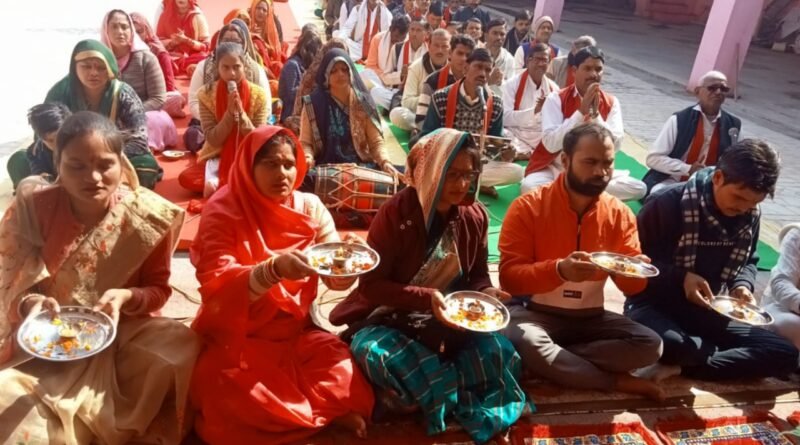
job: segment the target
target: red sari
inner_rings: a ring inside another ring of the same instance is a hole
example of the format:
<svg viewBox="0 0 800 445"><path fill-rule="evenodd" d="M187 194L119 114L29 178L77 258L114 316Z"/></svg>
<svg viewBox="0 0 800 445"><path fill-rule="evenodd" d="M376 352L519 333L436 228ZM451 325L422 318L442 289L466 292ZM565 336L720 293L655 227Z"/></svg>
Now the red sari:
<svg viewBox="0 0 800 445"><path fill-rule="evenodd" d="M187 69L190 65L195 65L208 57L209 39L208 35L203 36L199 35L202 30L196 29L195 22L196 17L204 15L198 5L197 0L190 0L189 10L185 15L181 16L174 0L163 0L163 11L158 21L156 31L158 38L164 41L170 39L173 34L181 31L188 37L202 43L202 47L198 49L183 43L171 49L170 53L176 65L177 71L182 74L186 73Z"/></svg>
<svg viewBox="0 0 800 445"><path fill-rule="evenodd" d="M295 190L289 203L279 204L260 195L252 178L253 159L262 145L280 132L295 137L287 130L277 127L262 127L248 134L238 151L228 186L219 190L205 206L200 229L191 250L192 263L196 266L203 303L192 327L204 338L205 346L196 364L191 390L191 401L200 410L195 428L203 440L212 444L245 443L286 443L314 434L335 419L353 411L369 418L374 401L371 388L352 359L348 346L334 335L313 327L308 309L316 296L318 278L314 276L300 281L284 281L272 287L254 303L250 301L249 275L252 267L272 256L294 249L303 249L313 244L317 234L317 223L299 208L304 196ZM295 139L298 173L295 189L299 187L306 172L303 151Z"/></svg>
<svg viewBox="0 0 800 445"><path fill-rule="evenodd" d="M264 66L270 73L272 79L278 79L283 66L288 58L286 53L288 49L288 44L281 42L275 21L274 8L272 1L266 0L253 0L250 10L252 37L254 45L264 61ZM263 24L255 23L256 9L261 2L267 3L268 7L268 14Z"/></svg>

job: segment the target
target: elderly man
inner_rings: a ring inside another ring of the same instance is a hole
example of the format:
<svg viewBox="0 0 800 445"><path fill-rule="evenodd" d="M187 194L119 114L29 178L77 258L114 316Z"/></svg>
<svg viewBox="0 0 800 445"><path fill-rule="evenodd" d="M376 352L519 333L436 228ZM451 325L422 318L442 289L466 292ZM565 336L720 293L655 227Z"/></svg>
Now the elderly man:
<svg viewBox="0 0 800 445"><path fill-rule="evenodd" d="M429 105L431 101L431 97L436 91L440 90L462 78L467 70L467 60L475 48L475 43L473 39L465 35L456 35L451 38L449 60L447 65L428 76L425 81L421 92L419 96L416 112L416 116L417 128L421 128L421 124L428 114Z"/></svg>
<svg viewBox="0 0 800 445"><path fill-rule="evenodd" d="M532 45L536 43L543 43L549 45L551 52L551 60L556 58L559 54L559 48L550 43L551 36L554 32L554 21L548 16L542 16L535 21L531 29L533 36L528 42L521 44L514 54L515 62L514 69L518 72L525 70L527 57L527 53Z"/></svg>
<svg viewBox="0 0 800 445"><path fill-rule="evenodd" d="M695 90L698 103L674 114L667 120L658 137L650 148L646 161L649 170L643 179L650 192L655 192L661 188L685 180L694 173L703 168L716 165L717 160L733 144L737 142L741 127L740 119L726 112L721 108L730 89L725 75L717 71L710 71L703 76Z"/></svg>
<svg viewBox="0 0 800 445"><path fill-rule="evenodd" d="M394 46L405 41L409 32L409 16L402 15L394 17L388 31L379 33L373 38L365 65L365 70L360 73L375 103L385 110L389 111L392 98L401 82L400 73L393 74L393 61L395 57Z"/></svg>
<svg viewBox="0 0 800 445"><path fill-rule="evenodd" d="M388 30L391 24L392 18L392 14L381 0L363 0L362 5L358 8L351 11L349 16L339 30L334 32L332 36L344 40L347 44L351 58L355 61L360 61L368 55L370 45L373 37L379 33Z"/></svg>
<svg viewBox="0 0 800 445"><path fill-rule="evenodd" d="M527 69L504 83L503 88L504 121L505 129L513 135L518 154L528 158L535 147L540 143L542 136L541 110L547 96L551 93L559 90L558 86L551 80L544 75L550 61L550 51L547 45L539 43L532 47L528 54Z"/></svg>
<svg viewBox="0 0 800 445"><path fill-rule="evenodd" d="M438 128L451 128L476 134L485 131L488 135L501 137L503 130L503 99L486 87L493 65L491 57L486 49L481 48L473 50L468 59L465 76L454 83L434 93L419 136L423 136ZM522 179L523 171L522 167L511 162L491 160L484 166L481 180L482 191L491 195L497 194L491 187L517 183Z"/></svg>
<svg viewBox="0 0 800 445"><path fill-rule="evenodd" d="M504 81L509 79L514 76L514 58L503 46L506 35L506 24L504 20L500 19L492 19L488 24L485 36L485 47L489 52L494 62L494 67L489 79L489 86L499 97L503 95L501 86Z"/></svg>
<svg viewBox="0 0 800 445"><path fill-rule="evenodd" d="M419 20L420 16L420 12L416 4L416 0L403 0L392 12L394 17L407 16L412 20Z"/></svg>
<svg viewBox="0 0 800 445"><path fill-rule="evenodd" d="M651 381L632 376L630 371L656 363L661 353L661 341L655 332L621 315L604 309L604 288L609 277L625 295L632 295L644 290L647 280L602 272L591 260L590 252L606 250L632 256L641 254L635 218L631 210L616 198L604 192L611 179L615 154L614 136L600 123L585 123L571 129L564 137L564 148L560 155L565 170L554 182L519 197L512 204L503 222L498 246L500 251L499 279L504 290L519 297L508 303L511 320L504 332L520 354L526 369L568 387L633 393L660 400L664 398L663 390Z"/></svg>
<svg viewBox="0 0 800 445"><path fill-rule="evenodd" d="M575 83L557 92L551 93L545 101L542 111L543 138L532 154L522 185L522 192L525 193L537 187L551 182L563 171L558 155L562 150L564 137L571 129L585 122L596 122L607 128L613 136L615 145L619 150L624 134L622 115L619 100L601 89L604 64L604 54L598 47L587 47L577 52L573 60L577 66ZM614 175L607 188L607 192L622 200L638 200L646 195L646 187L644 183L630 176L628 171L614 169Z"/></svg>
<svg viewBox="0 0 800 445"><path fill-rule="evenodd" d="M552 60L547 72L547 76L554 80L559 86L559 88L564 88L574 83L574 77L575 68L571 63L576 53L583 48L591 46L597 46L596 40L592 36L585 35L576 39L572 42L571 49L569 53L565 55L559 56Z"/></svg>
<svg viewBox="0 0 800 445"><path fill-rule="evenodd" d="M397 127L407 131L411 131L416 128L416 112L420 96L427 78L434 72L443 68L447 63L450 50L451 35L444 29L438 29L431 34L428 52L419 59L412 63L408 67L404 85L401 106L393 108L390 114L390 120Z"/></svg>

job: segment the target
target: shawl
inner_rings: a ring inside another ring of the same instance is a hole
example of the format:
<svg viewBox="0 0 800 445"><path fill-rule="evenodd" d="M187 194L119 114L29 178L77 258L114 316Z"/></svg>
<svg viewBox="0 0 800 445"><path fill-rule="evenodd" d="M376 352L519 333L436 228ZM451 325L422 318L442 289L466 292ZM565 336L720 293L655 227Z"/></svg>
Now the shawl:
<svg viewBox="0 0 800 445"><path fill-rule="evenodd" d="M84 98L83 87L77 75L77 61L89 58L98 58L104 62L108 70L109 80L102 95L98 112L116 123L118 96L122 82L118 80L119 72L116 59L110 49L98 41L89 39L78 42L73 51L70 60L69 74L53 86L49 91L44 102L61 102L73 112L89 110L89 107Z"/></svg>
<svg viewBox="0 0 800 445"><path fill-rule="evenodd" d="M322 61L316 74L316 87L310 96L321 142L328 140L327 135L330 126L328 112L330 102L334 100L328 90L328 76L336 62L343 62L347 64L350 70L351 86L351 91L349 107L349 116L351 132L356 152L361 159L371 159L364 124L369 122L381 131L380 119L375 105L361 78L357 73L356 68L346 51L338 48L334 48L324 54Z"/></svg>
<svg viewBox="0 0 800 445"><path fill-rule="evenodd" d="M298 190L308 170L301 145L292 132L282 127L264 126L251 131L241 143L236 155L228 184L217 191L203 208L200 230L190 249L191 262L196 266L203 303L192 328L203 334L215 332L216 341L230 346L235 357L247 333L271 321L280 311L287 312L298 321L307 317L310 304L316 296L318 278L314 276L298 281L284 280L268 289L266 296L251 304L249 300L249 275L252 267L274 256L294 250L302 250L314 244L319 224L303 212L304 196ZM253 177L254 160L261 147L279 133L294 140L297 174L292 194L286 202L280 203L267 198L260 193ZM236 242L232 245L220 246L216 239L202 234L222 230L229 232L232 227L236 227ZM241 305L249 309L250 318L245 323L231 322L241 310Z"/></svg>
<svg viewBox="0 0 800 445"><path fill-rule="evenodd" d="M735 247L731 251L728 262L723 269L721 279L724 284L737 277L739 273L752 254L751 250L754 234L753 229L760 216L759 208L753 208L746 214L736 217L736 227L730 231L719 221L714 201L712 178L715 168L707 168L697 172L689 178L685 186L681 200L681 206L683 221L683 230L675 254L675 264L688 270L693 270L697 259L697 251L700 240L700 228L702 223L712 230L716 237L720 240L733 242Z"/></svg>
<svg viewBox="0 0 800 445"><path fill-rule="evenodd" d="M124 71L130 59L130 56L135 52L149 50L149 46L143 42L135 31L134 27L134 23L130 15L126 13L124 13L128 21L130 28L131 37L128 43L129 51L125 56L117 58L116 59L120 72ZM108 12L105 16L101 26L101 41L109 48L113 50L113 48L109 34L108 22L111 12Z"/></svg>
<svg viewBox="0 0 800 445"><path fill-rule="evenodd" d="M170 38L171 35L181 30L190 38L197 39L197 30L194 29L194 17L203 14L199 7L197 0L189 0L189 11L181 18L175 0L163 0L163 11L158 21L156 30L157 36L163 39Z"/></svg>
<svg viewBox="0 0 800 445"><path fill-rule="evenodd" d="M168 52L162 42L158 38L149 22L143 14L136 12L132 12L130 17L134 25L142 30L142 35L139 36L149 48L153 54L158 55L164 52Z"/></svg>
<svg viewBox="0 0 800 445"><path fill-rule="evenodd" d="M469 133L447 128L440 128L426 135L420 139L409 153L405 172L408 185L416 189L417 194L423 214L426 231L430 231L432 222L436 211L436 205L439 201L448 169L465 142L471 137ZM477 177L471 188L477 190Z"/></svg>

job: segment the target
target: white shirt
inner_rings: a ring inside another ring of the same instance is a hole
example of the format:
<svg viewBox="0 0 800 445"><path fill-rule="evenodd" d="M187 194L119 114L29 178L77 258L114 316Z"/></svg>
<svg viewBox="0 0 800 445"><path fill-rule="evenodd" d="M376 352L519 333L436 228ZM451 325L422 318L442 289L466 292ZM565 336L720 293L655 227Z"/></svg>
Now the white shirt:
<svg viewBox="0 0 800 445"><path fill-rule="evenodd" d="M392 18L392 14L382 2L378 2L377 6L370 12L366 7L362 12L362 8L354 8L345 23L340 28L338 37L348 39L358 43L362 42L366 28L367 22L367 13L369 17L370 24L374 26L375 20L379 10L381 11L381 22L379 25L379 31L387 31L390 26ZM365 0L361 5L367 4Z"/></svg>
<svg viewBox="0 0 800 445"><path fill-rule="evenodd" d="M514 61L513 68L516 74L526 69L524 49L522 43L516 51L514 55Z"/></svg>
<svg viewBox="0 0 800 445"><path fill-rule="evenodd" d="M387 85L400 85L401 81L403 54L404 47L408 42L408 38L406 41L399 43L401 49L400 50L398 57L395 57L395 50L393 46L390 52L391 54L391 63L388 70L384 74L384 83ZM409 65L408 69L410 72L411 65L422 58L428 51L427 45L423 43L415 50L409 45Z"/></svg>
<svg viewBox="0 0 800 445"><path fill-rule="evenodd" d="M561 151L563 147L563 138L571 129L584 122L584 116L579 109L570 116L563 116L562 111L562 105L559 92L555 91L549 94L542 108L542 129L543 133L542 142L546 149L553 154ZM607 119L603 119L602 114L591 120L592 121L601 124L611 132L614 139L615 147L618 151L624 137L623 121L619 99L615 97ZM576 88L574 95L579 96Z"/></svg>
<svg viewBox="0 0 800 445"><path fill-rule="evenodd" d="M800 313L800 270L800 226L796 224L790 224L782 229L780 235L781 242L779 259L771 274L770 283L762 297L761 306L765 308L772 305L779 307L782 311Z"/></svg>
<svg viewBox="0 0 800 445"><path fill-rule="evenodd" d="M401 105L412 112L416 112L420 94L422 92L424 83L429 73L426 73L422 57L409 65L406 81L403 91Z"/></svg>
<svg viewBox="0 0 800 445"><path fill-rule="evenodd" d="M200 120L199 102L197 96L198 91L204 84L204 74L205 64L210 59L206 58L198 63L191 79L188 92L188 103L192 117ZM270 86L265 71L259 67L258 72L258 80L257 84L265 90L266 96L266 102L268 107L267 112L268 118L272 113L272 99Z"/></svg>
<svg viewBox="0 0 800 445"><path fill-rule="evenodd" d="M503 74L503 81L506 81L515 75L516 73L514 69L514 57L506 49L501 47L498 55L494 60L494 67L501 71ZM493 92L499 96L503 96L503 90L502 85L489 85Z"/></svg>
<svg viewBox="0 0 800 445"><path fill-rule="evenodd" d="M505 129L510 131L515 137L527 147L522 147L524 152L529 152L537 146L542 138L542 112L535 113L535 109L538 98L559 90L557 84L545 76L542 77L542 81L538 88L526 70L505 81L502 86L502 93L504 110L503 121ZM526 79L526 85L520 103L519 110L514 109L518 89L522 78Z"/></svg>
<svg viewBox="0 0 800 445"><path fill-rule="evenodd" d="M690 150L687 150L679 160L668 156L672 151L676 142L678 133L677 116L673 114L667 121L663 127L657 138L651 146L646 159L646 165L652 169L670 175L677 180L684 176L688 176L692 165L685 163ZM697 162L701 163L705 163L714 129L718 121L721 116L721 112L711 120L703 112L698 104L692 109L700 111L703 121L703 125L704 139Z"/></svg>

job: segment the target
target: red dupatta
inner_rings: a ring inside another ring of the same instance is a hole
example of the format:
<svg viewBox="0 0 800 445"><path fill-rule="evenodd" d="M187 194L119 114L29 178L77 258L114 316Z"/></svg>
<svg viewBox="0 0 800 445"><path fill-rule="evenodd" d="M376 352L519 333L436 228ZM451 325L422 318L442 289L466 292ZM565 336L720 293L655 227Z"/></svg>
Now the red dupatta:
<svg viewBox="0 0 800 445"><path fill-rule="evenodd" d="M230 170L236 156L239 131L238 123L236 128L229 134L221 151L220 157L219 174L219 183L220 187L228 183ZM216 107L215 114L218 122L223 119L227 111L229 92L228 94L227 82L218 79L216 87ZM243 78L237 85L238 92L245 112L249 112L250 108L250 89L249 82Z"/></svg>
<svg viewBox="0 0 800 445"><path fill-rule="evenodd" d="M225 352L231 360L237 360L248 337L290 337L296 333L291 331L304 326L311 303L316 296L318 281L316 276L297 281L285 280L271 287L258 301L251 303L249 299L249 277L252 267L273 256L296 249L301 250L313 244L318 230L317 223L303 212L304 199L298 191L307 170L301 145L290 131L282 127L266 126L255 129L244 138L236 155L228 185L219 189L204 207L200 228L190 251L192 264L196 267L203 303L192 328L209 340L225 346ZM286 203L279 203L267 198L259 192L253 178L253 165L256 154L266 142L280 133L294 140L297 171L294 191ZM281 312L288 313L294 321L294 328L276 329L274 318Z"/></svg>
<svg viewBox="0 0 800 445"><path fill-rule="evenodd" d="M163 0L163 11L157 24L156 32L159 38L164 39L169 39L172 34L182 30L186 36L192 39L198 39L197 30L194 29L194 17L203 13L198 6L197 0L189 0L189 11L181 18L174 0ZM191 50L182 46L177 49L185 51Z"/></svg>

